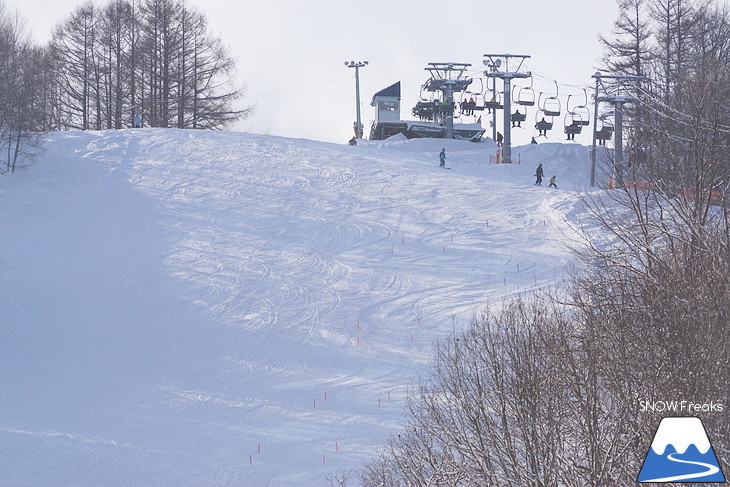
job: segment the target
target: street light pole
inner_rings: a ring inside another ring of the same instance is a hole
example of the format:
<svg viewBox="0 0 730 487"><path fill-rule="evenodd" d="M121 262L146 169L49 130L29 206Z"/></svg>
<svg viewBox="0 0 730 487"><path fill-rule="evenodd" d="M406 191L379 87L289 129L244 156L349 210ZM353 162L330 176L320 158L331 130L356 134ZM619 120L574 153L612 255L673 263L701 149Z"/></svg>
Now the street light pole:
<svg viewBox="0 0 730 487"><path fill-rule="evenodd" d="M368 61L358 62L351 61L347 62L346 60L345 65L351 68L355 68L356 90L356 120L354 129L356 139L363 139L363 126L361 122L360 101L359 73L359 68L363 67L368 65Z"/></svg>

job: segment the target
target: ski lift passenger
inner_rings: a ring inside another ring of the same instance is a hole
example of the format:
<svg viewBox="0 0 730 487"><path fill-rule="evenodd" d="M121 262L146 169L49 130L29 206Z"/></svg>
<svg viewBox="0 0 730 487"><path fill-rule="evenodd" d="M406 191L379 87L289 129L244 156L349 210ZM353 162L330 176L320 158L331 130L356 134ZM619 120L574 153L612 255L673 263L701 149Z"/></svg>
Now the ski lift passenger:
<svg viewBox="0 0 730 487"><path fill-rule="evenodd" d="M567 140L575 140L575 130L572 130L568 132L567 136ZM578 121L577 120L573 120L569 127L574 128L576 128L580 126Z"/></svg>
<svg viewBox="0 0 730 487"><path fill-rule="evenodd" d="M492 112L492 107L491 109L492 104L496 103L495 97L493 96L492 96L489 103L490 103L488 110L488 114L491 114Z"/></svg>
<svg viewBox="0 0 730 487"><path fill-rule="evenodd" d="M521 116L522 114L517 109L513 115L512 122L512 127L515 127L515 122L517 123L516 127L521 128L521 120L522 120Z"/></svg>
<svg viewBox="0 0 730 487"><path fill-rule="evenodd" d="M536 128L537 128L539 132L539 136L547 136L546 134L547 130L546 127L547 123L544 117L536 124Z"/></svg>

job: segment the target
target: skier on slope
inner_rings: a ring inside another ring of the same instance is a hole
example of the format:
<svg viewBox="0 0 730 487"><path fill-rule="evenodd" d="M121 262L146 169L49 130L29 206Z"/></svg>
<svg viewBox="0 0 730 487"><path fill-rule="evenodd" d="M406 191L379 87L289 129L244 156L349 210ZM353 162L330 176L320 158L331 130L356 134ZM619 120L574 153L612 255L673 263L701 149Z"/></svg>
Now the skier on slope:
<svg viewBox="0 0 730 487"><path fill-rule="evenodd" d="M556 181L556 177L554 174L552 177L551 175L549 187L553 187L557 189Z"/></svg>
<svg viewBox="0 0 730 487"><path fill-rule="evenodd" d="M445 161L446 157L445 148L442 148L442 150L439 155L440 165L440 167L445 167Z"/></svg>
<svg viewBox="0 0 730 487"><path fill-rule="evenodd" d="M541 185L543 176L544 174L542 166L542 164L539 164L536 170L535 177L536 175L536 180L535 185Z"/></svg>

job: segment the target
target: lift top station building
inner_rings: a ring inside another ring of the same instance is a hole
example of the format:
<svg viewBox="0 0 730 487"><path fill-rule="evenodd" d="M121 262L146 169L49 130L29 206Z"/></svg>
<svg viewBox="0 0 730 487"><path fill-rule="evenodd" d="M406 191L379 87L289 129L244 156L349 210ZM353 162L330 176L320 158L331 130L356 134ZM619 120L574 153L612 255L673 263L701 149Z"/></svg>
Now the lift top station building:
<svg viewBox="0 0 730 487"><path fill-rule="evenodd" d="M376 93L373 97L371 104L376 110L375 119L371 127L370 140L382 140L400 133L409 138L447 138L479 141L485 132L480 123L454 124L454 115L456 108L454 94L464 92L473 80L463 75L470 64L456 63L430 63L425 69L432 75L422 87L422 93L431 93L430 99L421 98L412 110L412 114L420 120L401 120L400 113L401 90L398 82Z"/></svg>

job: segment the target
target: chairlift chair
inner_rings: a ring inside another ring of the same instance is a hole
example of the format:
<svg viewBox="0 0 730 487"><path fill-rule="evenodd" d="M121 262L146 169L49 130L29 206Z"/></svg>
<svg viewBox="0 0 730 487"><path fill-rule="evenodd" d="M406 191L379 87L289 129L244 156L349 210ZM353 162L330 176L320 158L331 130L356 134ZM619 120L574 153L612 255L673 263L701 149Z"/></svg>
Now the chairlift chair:
<svg viewBox="0 0 730 487"><path fill-rule="evenodd" d="M516 123L520 124L521 127L521 123L526 121L527 113L519 113L516 109L515 113L511 114L511 118L510 119L513 124Z"/></svg>
<svg viewBox="0 0 730 487"><path fill-rule="evenodd" d="M543 93L541 91L538 99L538 107L544 112L546 116L560 116L561 112L561 103L559 97L559 89L557 81L554 81L556 89L555 95L553 96L546 97L544 101L542 101L542 97Z"/></svg>
<svg viewBox="0 0 730 487"><path fill-rule="evenodd" d="M524 106L534 106L536 98L534 89L532 88L534 80L530 74L530 85L525 87L521 87L514 92L513 93L513 101L518 104Z"/></svg>
<svg viewBox="0 0 730 487"><path fill-rule="evenodd" d="M590 111L587 106L577 106L573 112L579 115L580 115L581 120L580 124L586 126L590 124Z"/></svg>
<svg viewBox="0 0 730 487"><path fill-rule="evenodd" d="M606 141L611 139L613 135L614 129L614 124L603 116L599 118L600 127L596 127L595 136L596 140L602 141Z"/></svg>
<svg viewBox="0 0 730 487"><path fill-rule="evenodd" d="M538 110L536 113L535 120L536 122L535 127L541 134L537 136L543 136L547 137L546 132L553 129L553 117L547 112L543 110Z"/></svg>
<svg viewBox="0 0 730 487"><path fill-rule="evenodd" d="M412 115L422 120L433 120L434 116L434 101L422 100L418 101L416 105L412 110Z"/></svg>
<svg viewBox="0 0 730 487"><path fill-rule="evenodd" d="M567 109L570 113L574 113L580 115L580 125L586 126L590 124L590 111L587 106L588 102L587 90L583 89L584 93L585 101L583 105L578 105L571 110L569 104L570 98L570 94L568 97Z"/></svg>
<svg viewBox="0 0 730 487"><path fill-rule="evenodd" d="M530 87L520 87L516 92L516 96L512 100L519 105L526 106L535 106L535 94L534 90Z"/></svg>
<svg viewBox="0 0 730 487"><path fill-rule="evenodd" d="M480 111L484 110L484 96L480 93L469 93L469 99L474 99L474 103L469 104L472 110Z"/></svg>
<svg viewBox="0 0 730 487"><path fill-rule="evenodd" d="M473 116L475 110L479 111L484 110L484 106L483 99L482 95L478 93L468 92L463 92L459 105L463 114ZM479 102L480 98L482 103Z"/></svg>
<svg viewBox="0 0 730 487"><path fill-rule="evenodd" d="M581 116L578 112L570 111L572 112L567 112L564 118L564 133L571 135L576 135L582 133L582 126L585 125Z"/></svg>
<svg viewBox="0 0 730 487"><path fill-rule="evenodd" d="M500 110L504 108L502 101L502 92L496 92L494 98L490 97L490 101L485 101L484 106L485 109L494 110ZM485 97L486 100L486 94Z"/></svg>
<svg viewBox="0 0 730 487"><path fill-rule="evenodd" d="M543 100L541 100L543 93L541 92L538 98L538 106L543 113L547 116L560 116L561 112L561 102L557 96L553 96L547 97Z"/></svg>

